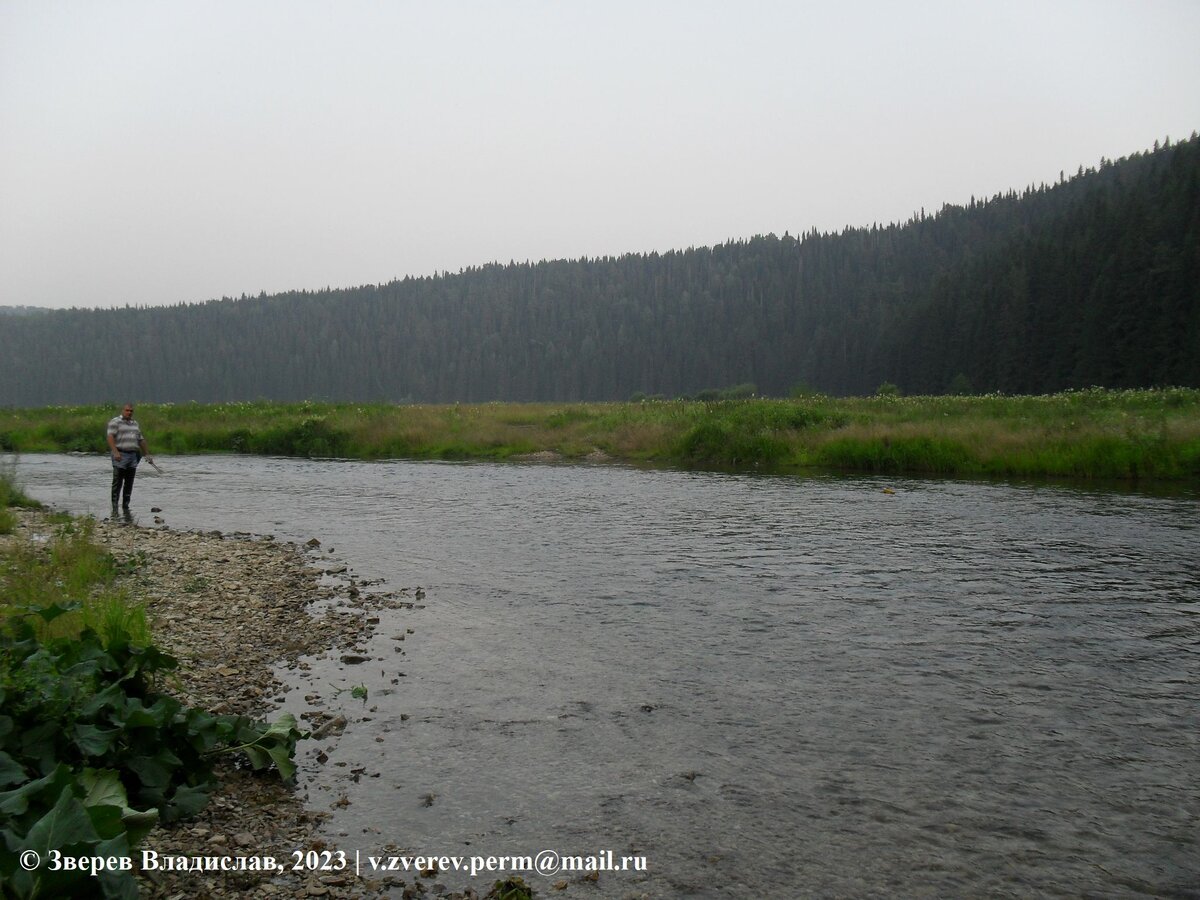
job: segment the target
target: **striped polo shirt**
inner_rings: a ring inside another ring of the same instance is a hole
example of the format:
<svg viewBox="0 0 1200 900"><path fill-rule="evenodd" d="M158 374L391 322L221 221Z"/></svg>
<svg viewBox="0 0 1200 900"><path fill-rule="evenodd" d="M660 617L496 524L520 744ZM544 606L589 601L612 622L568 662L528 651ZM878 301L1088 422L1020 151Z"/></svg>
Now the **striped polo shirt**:
<svg viewBox="0 0 1200 900"><path fill-rule="evenodd" d="M138 451L143 436L135 419L126 420L119 415L110 420L107 427L107 433L113 436L117 449L121 451Z"/></svg>

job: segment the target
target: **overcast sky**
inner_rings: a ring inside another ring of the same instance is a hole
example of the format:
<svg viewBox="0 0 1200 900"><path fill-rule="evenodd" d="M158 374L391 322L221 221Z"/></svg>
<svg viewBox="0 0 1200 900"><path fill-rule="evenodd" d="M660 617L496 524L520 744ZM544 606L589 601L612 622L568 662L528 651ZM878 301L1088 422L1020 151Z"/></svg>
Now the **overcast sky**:
<svg viewBox="0 0 1200 900"><path fill-rule="evenodd" d="M446 2L267 0L163 2L0 0L0 305L79 306L173 303L292 289L351 286L487 263L670 250L753 236L903 221L913 213L1042 182L1200 129L1200 4L1195 0L940 2L695 2Z"/></svg>

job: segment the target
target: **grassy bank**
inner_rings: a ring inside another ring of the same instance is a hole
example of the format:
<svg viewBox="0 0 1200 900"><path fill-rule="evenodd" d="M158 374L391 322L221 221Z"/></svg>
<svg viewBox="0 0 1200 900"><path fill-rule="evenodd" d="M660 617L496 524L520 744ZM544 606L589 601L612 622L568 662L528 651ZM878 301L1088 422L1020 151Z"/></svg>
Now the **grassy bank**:
<svg viewBox="0 0 1200 900"><path fill-rule="evenodd" d="M1200 389L1172 389L1127 391L1086 390L1043 396L804 398L785 400L749 399L706 402L692 400L581 404L491 404L434 406L265 402L139 406L137 415L156 453L241 452L272 455L436 459L504 459L548 451L570 460L597 457L689 467L722 467L782 471L811 469L969 476L1051 476L1109 479L1200 480ZM11 451L104 451L104 423L116 410L107 406L0 411L0 449Z"/></svg>
<svg viewBox="0 0 1200 900"><path fill-rule="evenodd" d="M15 508L34 508L38 506L37 502L28 497L17 485L13 469L11 465L0 465L0 535L8 535L14 531L16 523Z"/></svg>
<svg viewBox="0 0 1200 900"><path fill-rule="evenodd" d="M203 808L216 785L213 763L217 755L241 751L256 770L275 766L286 777L293 775L295 743L301 735L290 716L271 726L242 717L216 715L185 705L163 690L176 661L152 645L145 607L132 601L120 585L123 567L94 541L95 522L59 514L40 513L37 539L11 525L0 543L0 834L0 896L25 900L46 897L137 897L133 871L109 871L92 878L86 865L28 867L29 856L48 862L55 853L78 860L100 857L128 857L156 822L168 823L193 816ZM31 505L6 473L0 473L0 493L6 504Z"/></svg>

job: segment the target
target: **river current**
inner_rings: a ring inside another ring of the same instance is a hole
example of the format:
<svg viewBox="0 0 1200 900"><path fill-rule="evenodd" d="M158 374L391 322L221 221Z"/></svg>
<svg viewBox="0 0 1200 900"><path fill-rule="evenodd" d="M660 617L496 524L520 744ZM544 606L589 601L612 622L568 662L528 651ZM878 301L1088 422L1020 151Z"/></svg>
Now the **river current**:
<svg viewBox="0 0 1200 900"><path fill-rule="evenodd" d="M368 654L387 661L347 667L333 657L293 674L286 708L304 712L306 693L343 707L351 723L322 766L303 756L301 785L315 809L332 812L332 845L371 854L388 844L430 855L604 854L644 856L647 871L603 872L597 883L571 884L566 897L1200 896L1200 499L1045 485L838 477L786 478L588 466L325 461L183 456L159 459L166 476L139 473L133 504L142 525L158 505L169 527L265 533L300 542L316 537L359 576L426 594L416 609L383 612ZM69 511L106 516L109 468L103 456L25 455L16 472L30 494ZM367 705L338 692L361 682L369 689ZM545 894L565 875L526 877ZM445 872L452 888L469 882Z"/></svg>

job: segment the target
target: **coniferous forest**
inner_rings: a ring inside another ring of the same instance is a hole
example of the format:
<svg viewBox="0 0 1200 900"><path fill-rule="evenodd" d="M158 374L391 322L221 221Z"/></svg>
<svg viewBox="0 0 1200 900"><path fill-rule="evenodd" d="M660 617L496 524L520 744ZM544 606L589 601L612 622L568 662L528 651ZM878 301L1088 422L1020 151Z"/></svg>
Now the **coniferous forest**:
<svg viewBox="0 0 1200 900"><path fill-rule="evenodd" d="M1060 178L1055 182L918 214L903 224L738 240L710 248L576 260L499 264L378 285L220 300L166 307L54 310L0 315L0 405L20 407L122 401L161 402L306 399L433 402L622 400L639 395L683 396L740 384L777 397L801 388L836 394L868 394L887 381L906 393L1042 393L1077 387L1200 386L1200 139L1192 138Z"/></svg>

